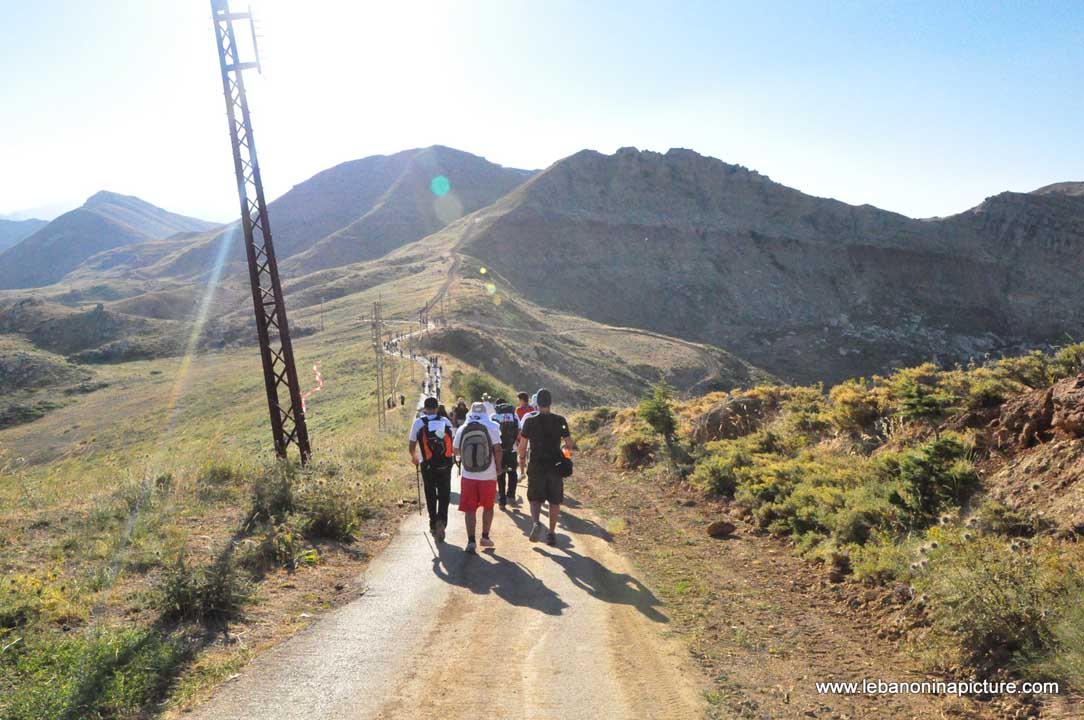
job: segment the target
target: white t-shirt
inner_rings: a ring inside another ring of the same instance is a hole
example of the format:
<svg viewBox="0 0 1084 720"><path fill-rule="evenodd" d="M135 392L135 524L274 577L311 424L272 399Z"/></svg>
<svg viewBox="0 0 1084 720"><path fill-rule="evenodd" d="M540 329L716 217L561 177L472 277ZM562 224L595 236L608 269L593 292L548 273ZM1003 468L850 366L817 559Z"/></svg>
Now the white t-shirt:
<svg viewBox="0 0 1084 720"><path fill-rule="evenodd" d="M411 428L408 441L417 442L419 438L419 433L423 427L427 424L430 430L434 432L438 438L443 438L446 430L454 433L454 428L447 419L436 415L425 415L416 419ZM418 453L422 452L419 444Z"/></svg>
<svg viewBox="0 0 1084 720"><path fill-rule="evenodd" d="M479 422L487 429L491 444L498 447L501 442L499 426L487 418L471 413L466 420L458 429L453 440L453 448L457 451L460 447L461 437L470 423ZM461 468L461 477L465 479L497 481L496 460L495 450L489 466L484 472L476 473Z"/></svg>

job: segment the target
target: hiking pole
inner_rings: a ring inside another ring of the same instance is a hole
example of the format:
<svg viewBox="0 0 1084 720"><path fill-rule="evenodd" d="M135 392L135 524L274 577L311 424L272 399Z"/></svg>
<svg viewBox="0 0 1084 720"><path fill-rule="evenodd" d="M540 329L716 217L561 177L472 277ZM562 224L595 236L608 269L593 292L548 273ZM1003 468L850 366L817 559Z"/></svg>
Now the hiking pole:
<svg viewBox="0 0 1084 720"><path fill-rule="evenodd" d="M422 512L421 508L422 500L421 484L420 473L420 466L415 464L416 470L416 475L418 498L418 511L420 515Z"/></svg>

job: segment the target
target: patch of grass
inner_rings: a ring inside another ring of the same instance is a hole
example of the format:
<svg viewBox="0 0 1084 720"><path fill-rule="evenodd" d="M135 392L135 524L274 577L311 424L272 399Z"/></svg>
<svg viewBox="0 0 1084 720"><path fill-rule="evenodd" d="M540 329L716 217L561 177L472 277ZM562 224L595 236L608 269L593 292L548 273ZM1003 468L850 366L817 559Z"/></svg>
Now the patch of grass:
<svg viewBox="0 0 1084 720"><path fill-rule="evenodd" d="M181 635L154 628L125 628L72 634L46 633L9 646L0 656L0 715L7 720L23 720L140 717L163 697L176 674L190 659L193 646Z"/></svg>

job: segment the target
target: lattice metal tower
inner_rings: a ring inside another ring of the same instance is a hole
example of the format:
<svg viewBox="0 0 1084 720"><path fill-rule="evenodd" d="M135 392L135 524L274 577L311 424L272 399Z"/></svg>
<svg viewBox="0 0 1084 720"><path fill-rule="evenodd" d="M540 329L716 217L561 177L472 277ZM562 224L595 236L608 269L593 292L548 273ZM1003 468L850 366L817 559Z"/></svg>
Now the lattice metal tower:
<svg viewBox="0 0 1084 720"><path fill-rule="evenodd" d="M387 397L384 384L384 354L383 341L382 310L380 302L374 302L372 310L372 340L375 357L375 364L376 386L375 393L378 399L378 430L384 433L387 429L387 419L386 415L387 405Z"/></svg>
<svg viewBox="0 0 1084 720"><path fill-rule="evenodd" d="M255 32L250 13L230 13L227 0L211 0L241 213L241 218L275 451L279 457L285 458L290 444L297 445L303 465L310 458L310 448L284 301L277 266L243 78L243 70L259 67L259 57L255 47ZM241 62L233 24L233 20L248 20L252 31L254 62Z"/></svg>

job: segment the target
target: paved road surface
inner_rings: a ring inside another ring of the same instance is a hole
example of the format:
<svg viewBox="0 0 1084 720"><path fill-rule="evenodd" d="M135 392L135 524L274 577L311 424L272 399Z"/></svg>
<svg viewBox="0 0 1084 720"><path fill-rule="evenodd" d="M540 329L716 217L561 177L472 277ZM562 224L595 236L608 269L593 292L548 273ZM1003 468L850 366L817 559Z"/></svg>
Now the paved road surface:
<svg viewBox="0 0 1084 720"><path fill-rule="evenodd" d="M668 635L668 618L659 600L637 580L628 563L611 549L604 530L580 507L564 515L557 548L528 543L529 515L497 512L492 536L498 547L476 556L465 555L463 522L454 508L459 493L454 492L448 543L437 546L429 535L424 517L410 516L385 552L373 561L365 577L366 595L324 616L307 629L251 663L238 679L225 685L189 716L217 720L313 719L520 718L526 720L668 718L699 718L705 713L697 676L682 645Z"/></svg>

